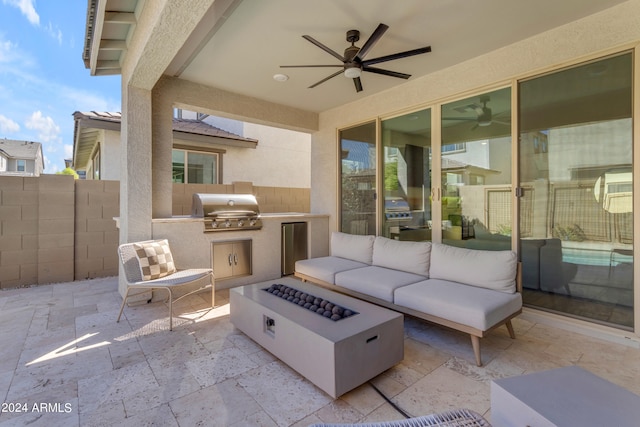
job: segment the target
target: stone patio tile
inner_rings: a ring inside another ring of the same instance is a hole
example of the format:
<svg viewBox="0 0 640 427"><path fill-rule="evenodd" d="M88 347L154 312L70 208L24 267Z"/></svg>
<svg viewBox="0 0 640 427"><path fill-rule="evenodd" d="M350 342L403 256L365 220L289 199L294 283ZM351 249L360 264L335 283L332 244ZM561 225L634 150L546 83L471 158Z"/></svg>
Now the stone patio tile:
<svg viewBox="0 0 640 427"><path fill-rule="evenodd" d="M325 423L356 423L363 419L363 414L349 404L349 403L342 399L337 399L330 402L319 410L315 412L316 416L321 419Z"/></svg>
<svg viewBox="0 0 640 427"><path fill-rule="evenodd" d="M234 380L227 380L171 401L169 405L180 426L229 426L234 424L248 426L252 425L248 421L253 415L262 411L260 405Z"/></svg>
<svg viewBox="0 0 640 427"><path fill-rule="evenodd" d="M116 423L118 427L180 427L168 404L164 404L160 406L151 408L145 411L140 412L132 416L130 416Z"/></svg>
<svg viewBox="0 0 640 427"><path fill-rule="evenodd" d="M120 369L85 378L78 380L78 385L80 412L82 414L90 414L96 412L100 412L111 403L119 403L122 407L122 401L126 400L140 394L144 394L147 389L157 387L158 383L155 378L151 369L145 360L140 363L124 367Z"/></svg>
<svg viewBox="0 0 640 427"><path fill-rule="evenodd" d="M255 399L269 416L280 426L287 426L308 416L334 400L290 368L280 362L276 361L244 373L237 378L238 383Z"/></svg>
<svg viewBox="0 0 640 427"><path fill-rule="evenodd" d="M446 367L442 366L402 392L393 399L395 403L413 416L419 416L460 408L466 408L483 415L490 407L490 384L469 378Z"/></svg>
<svg viewBox="0 0 640 427"><path fill-rule="evenodd" d="M223 349L216 353L197 358L191 358L185 362L188 369L202 387L207 387L237 376L255 368L259 366L254 362L245 354L235 347Z"/></svg>

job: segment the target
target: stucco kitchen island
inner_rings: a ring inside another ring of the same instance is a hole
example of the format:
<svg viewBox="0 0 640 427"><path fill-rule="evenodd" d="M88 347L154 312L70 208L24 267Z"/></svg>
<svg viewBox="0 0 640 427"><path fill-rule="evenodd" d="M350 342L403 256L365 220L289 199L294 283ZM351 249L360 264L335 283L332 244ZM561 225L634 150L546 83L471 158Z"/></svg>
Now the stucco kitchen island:
<svg viewBox="0 0 640 427"><path fill-rule="evenodd" d="M281 277L281 231L283 223L300 222L307 222L307 252L309 257L327 256L329 252L329 216L322 214L298 213L264 213L260 216L263 227L257 230L243 230L204 232L204 219L188 216L179 216L168 218L152 219L152 231L153 239L168 239L176 264L181 268L194 268L213 267L213 244L243 244L249 241L250 248L249 257L250 268L248 274L244 271L239 275L221 279L216 274L216 289L224 289L273 279Z"/></svg>

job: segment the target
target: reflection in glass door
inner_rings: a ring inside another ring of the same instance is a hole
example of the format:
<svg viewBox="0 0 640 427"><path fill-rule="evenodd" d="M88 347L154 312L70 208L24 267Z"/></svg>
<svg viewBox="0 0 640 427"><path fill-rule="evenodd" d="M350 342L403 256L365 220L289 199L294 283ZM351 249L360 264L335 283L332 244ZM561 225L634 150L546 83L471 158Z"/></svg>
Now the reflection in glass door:
<svg viewBox="0 0 640 427"><path fill-rule="evenodd" d="M382 215L382 234L386 237L401 240L424 241L431 240L431 203L430 199L431 181L431 109L426 109L382 121L382 140L384 199L384 215Z"/></svg>
<svg viewBox="0 0 640 427"><path fill-rule="evenodd" d="M355 127L341 130L339 138L341 187L339 199L341 204L340 215L340 231L351 234L362 235L376 235L376 122L371 122Z"/></svg>
<svg viewBox="0 0 640 427"><path fill-rule="evenodd" d="M498 90L442 105L441 180L442 240L445 244L473 249L496 250L511 249L512 214L511 195L512 172L511 99L511 88Z"/></svg>
<svg viewBox="0 0 640 427"><path fill-rule="evenodd" d="M519 152L520 186L523 190L520 206L520 230L524 301L526 305L625 329L633 329L633 257L632 106L633 58L630 52L523 81L519 85L520 135Z"/></svg>

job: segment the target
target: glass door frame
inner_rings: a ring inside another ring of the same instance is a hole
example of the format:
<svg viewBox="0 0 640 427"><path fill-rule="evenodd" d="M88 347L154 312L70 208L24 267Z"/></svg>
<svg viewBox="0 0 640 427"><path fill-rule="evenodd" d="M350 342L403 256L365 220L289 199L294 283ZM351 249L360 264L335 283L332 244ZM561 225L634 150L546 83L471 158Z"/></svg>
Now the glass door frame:
<svg viewBox="0 0 640 427"><path fill-rule="evenodd" d="M340 131L374 121L376 125L376 193L376 235L382 235L382 221L381 217L384 207L384 198L380 196L380 190L383 189L381 127L382 120L429 108L431 109L431 143L432 155L431 186L432 220L435 225L442 220L441 195L441 142L442 138L441 125L441 106L453 101L503 88L511 87L511 163L512 225L513 229L511 239L512 250L521 256L521 251L519 238L521 225L520 216L521 195L519 159L520 153L519 94L519 82L554 72L592 60L597 60L613 54L631 51L633 55L632 131L633 143L632 160L633 164L632 173L634 183L640 182L640 154L640 149L635 149L640 142L640 126L636 122L640 113L640 94L635 89L640 86L640 55L638 55L639 43L630 43L605 52L599 52L551 65L543 69L533 70L472 91L468 91L396 112L379 116L336 129L337 159L340 159ZM534 313L551 320L558 319L568 324L584 325L587 330L602 331L616 336L631 337L638 342L640 338L640 263L634 263L633 278L634 330L629 331L602 325L584 320L578 320L558 314L549 313L532 309ZM640 215L633 215L633 252L640 254ZM633 185L633 212L640 212L640 186ZM340 178L341 168L338 167L337 195L338 227L341 223L340 200ZM432 241L436 243L442 242L442 231L440 227L432 227Z"/></svg>

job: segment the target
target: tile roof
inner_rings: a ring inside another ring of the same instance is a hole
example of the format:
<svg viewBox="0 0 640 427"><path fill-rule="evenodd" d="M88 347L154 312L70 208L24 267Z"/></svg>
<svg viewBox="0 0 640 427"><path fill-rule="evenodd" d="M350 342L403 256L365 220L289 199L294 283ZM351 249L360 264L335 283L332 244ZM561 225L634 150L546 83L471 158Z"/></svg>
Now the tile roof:
<svg viewBox="0 0 640 427"><path fill-rule="evenodd" d="M241 141L254 142L258 140L243 137L216 127L200 120L190 119L183 119L173 118L173 130L180 132L230 139ZM91 119L120 124L121 122L121 112L101 112L91 111L89 112L74 112L74 118L79 119Z"/></svg>
<svg viewBox="0 0 640 427"><path fill-rule="evenodd" d="M26 141L18 140L0 139L0 151L4 152L8 158L36 160L41 153L42 144L38 142Z"/></svg>

